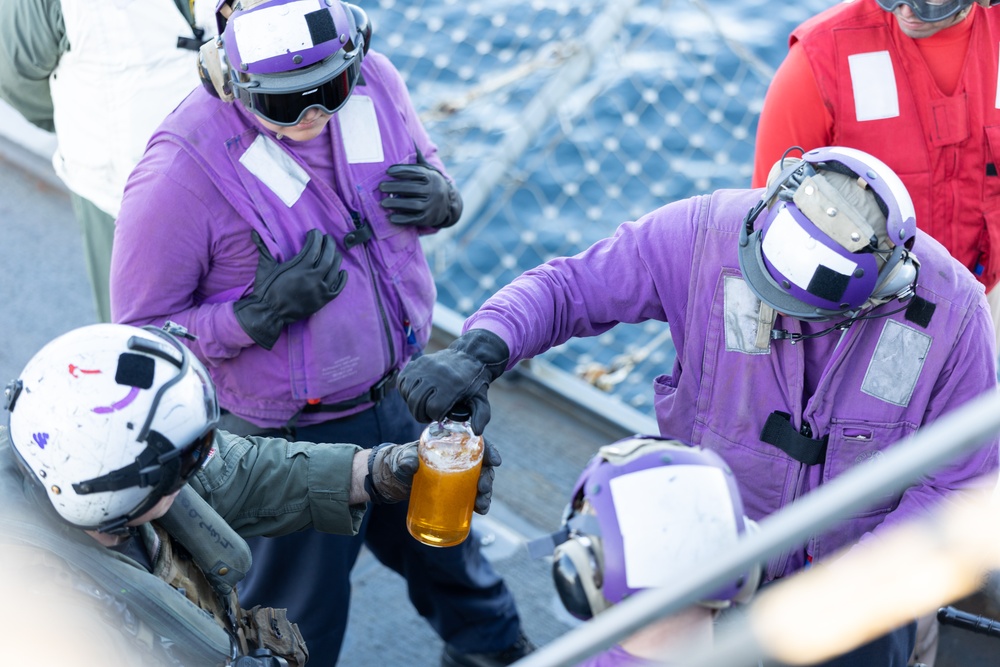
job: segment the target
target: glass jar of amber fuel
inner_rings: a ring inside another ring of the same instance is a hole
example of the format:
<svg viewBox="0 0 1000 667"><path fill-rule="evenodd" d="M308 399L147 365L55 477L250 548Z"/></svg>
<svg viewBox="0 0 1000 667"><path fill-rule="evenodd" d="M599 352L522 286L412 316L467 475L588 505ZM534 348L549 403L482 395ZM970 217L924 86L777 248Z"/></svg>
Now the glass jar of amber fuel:
<svg viewBox="0 0 1000 667"><path fill-rule="evenodd" d="M453 546L465 540L469 534L484 450L482 438L474 434L467 420L471 414L466 409L456 408L443 421L430 423L419 438L419 467L413 479L407 516L407 529L413 537L426 544L439 547Z"/></svg>

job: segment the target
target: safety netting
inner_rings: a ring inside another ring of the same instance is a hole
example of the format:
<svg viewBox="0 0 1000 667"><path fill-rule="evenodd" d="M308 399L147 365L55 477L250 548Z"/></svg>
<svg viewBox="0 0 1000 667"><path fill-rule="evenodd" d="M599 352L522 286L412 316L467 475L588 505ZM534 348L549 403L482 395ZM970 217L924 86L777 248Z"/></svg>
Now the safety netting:
<svg viewBox="0 0 1000 667"><path fill-rule="evenodd" d="M776 3L763 0L515 0L501 3L457 0L381 0L362 3L374 25L373 48L387 54L406 79L414 103L466 200L461 224L427 239L425 247L436 277L440 304L463 318L522 272L556 256L572 255L614 232L617 226L672 201L725 188L750 186L755 128L768 82L787 50L787 35L800 21L833 4L834 0ZM670 371L675 357L668 324L651 321L640 325L620 325L596 338L573 340L543 355L547 362L645 415L652 415L651 378Z"/></svg>

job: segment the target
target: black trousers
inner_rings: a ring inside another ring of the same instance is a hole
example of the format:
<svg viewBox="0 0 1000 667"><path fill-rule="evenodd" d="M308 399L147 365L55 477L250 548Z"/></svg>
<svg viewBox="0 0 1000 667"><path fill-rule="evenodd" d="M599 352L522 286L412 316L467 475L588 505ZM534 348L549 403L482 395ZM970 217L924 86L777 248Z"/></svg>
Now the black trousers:
<svg viewBox="0 0 1000 667"><path fill-rule="evenodd" d="M916 621L889 633L848 653L814 667L906 667L916 641Z"/></svg>

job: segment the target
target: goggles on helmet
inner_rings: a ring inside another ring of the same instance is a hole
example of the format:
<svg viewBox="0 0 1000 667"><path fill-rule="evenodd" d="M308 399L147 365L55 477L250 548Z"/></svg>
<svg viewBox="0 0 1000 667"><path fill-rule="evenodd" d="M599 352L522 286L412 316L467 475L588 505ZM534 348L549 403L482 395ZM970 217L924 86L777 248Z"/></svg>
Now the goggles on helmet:
<svg viewBox="0 0 1000 667"><path fill-rule="evenodd" d="M951 17L973 4L973 0L946 0L934 2L927 0L876 0L879 6L886 11L890 12L900 5L907 5L922 22L938 22ZM1000 4L1000 0L991 0L990 5Z"/></svg>
<svg viewBox="0 0 1000 667"><path fill-rule="evenodd" d="M265 87L258 78L245 82L233 81L233 90L236 96L247 109L266 120L280 126L295 126L309 109L318 108L328 114L333 114L345 104L352 93L360 74L361 58L356 58L349 62L346 69L328 80L317 84L302 80L307 78L295 72L273 75Z"/></svg>

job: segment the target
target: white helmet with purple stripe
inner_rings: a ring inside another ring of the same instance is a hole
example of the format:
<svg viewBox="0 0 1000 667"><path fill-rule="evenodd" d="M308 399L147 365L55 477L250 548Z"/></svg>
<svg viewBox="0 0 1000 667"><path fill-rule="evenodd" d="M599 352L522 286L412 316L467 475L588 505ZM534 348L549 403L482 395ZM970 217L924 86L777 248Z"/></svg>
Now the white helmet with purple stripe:
<svg viewBox="0 0 1000 667"><path fill-rule="evenodd" d="M826 147L804 153L801 159L782 160L780 173L771 179L760 200L746 216L739 240L739 265L749 287L760 300L781 314L808 321L823 321L838 317L853 317L866 308L913 295L919 264L911 252L917 228L912 200L897 175L880 160L862 151L841 147Z"/></svg>
<svg viewBox="0 0 1000 667"><path fill-rule="evenodd" d="M153 508L162 498L180 489L208 458L219 413L214 386L204 365L176 337L189 335L180 327L168 324L163 330L152 327L140 328L118 324L96 324L75 329L51 341L32 357L18 378L6 387L9 435L15 457L28 480L32 481L64 520L83 529L117 533Z"/></svg>

